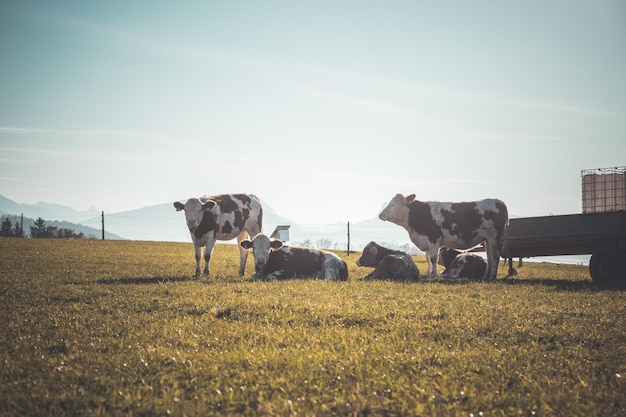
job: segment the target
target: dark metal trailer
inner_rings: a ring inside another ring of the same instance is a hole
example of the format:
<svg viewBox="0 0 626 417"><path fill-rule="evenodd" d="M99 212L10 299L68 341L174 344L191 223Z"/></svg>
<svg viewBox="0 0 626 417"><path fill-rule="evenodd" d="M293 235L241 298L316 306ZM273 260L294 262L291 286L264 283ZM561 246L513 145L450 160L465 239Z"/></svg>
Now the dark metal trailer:
<svg viewBox="0 0 626 417"><path fill-rule="evenodd" d="M508 249L502 254L509 259L509 267L512 268L512 258L522 258L539 256L575 255L588 254L592 255L589 266L590 275L594 281L602 285L626 284L626 211L615 211L613 212L604 212L510 219L507 243Z"/></svg>
<svg viewBox="0 0 626 417"><path fill-rule="evenodd" d="M509 274L512 270L512 257L550 256L592 254L589 269L592 279L600 285L626 285L626 166L585 170L581 171L582 204L583 214L561 215L510 219L508 234L508 250L503 251L503 256L509 258Z"/></svg>

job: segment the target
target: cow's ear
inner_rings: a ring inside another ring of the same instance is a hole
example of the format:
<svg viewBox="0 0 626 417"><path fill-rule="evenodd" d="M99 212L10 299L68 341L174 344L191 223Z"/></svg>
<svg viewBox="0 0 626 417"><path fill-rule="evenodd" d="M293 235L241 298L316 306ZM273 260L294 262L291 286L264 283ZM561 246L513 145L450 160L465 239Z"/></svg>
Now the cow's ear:
<svg viewBox="0 0 626 417"><path fill-rule="evenodd" d="M207 200L206 202L202 204L202 209L203 211L207 211L216 206L218 204L213 200Z"/></svg>
<svg viewBox="0 0 626 417"><path fill-rule="evenodd" d="M408 203L410 203L414 201L416 197L416 195L414 194L412 194L408 196L407 195L406 199Z"/></svg>
<svg viewBox="0 0 626 417"><path fill-rule="evenodd" d="M179 211L184 210L184 205L182 203L178 202L174 202L173 204L176 209L176 211Z"/></svg>
<svg viewBox="0 0 626 417"><path fill-rule="evenodd" d="M252 242L248 239L247 239L240 241L240 246L245 249L251 249L253 246Z"/></svg>
<svg viewBox="0 0 626 417"><path fill-rule="evenodd" d="M271 240L270 245L271 249L275 251L281 248L283 245L282 241L281 241L277 239L272 241Z"/></svg>
<svg viewBox="0 0 626 417"><path fill-rule="evenodd" d="M371 255L376 256L378 251L376 246L374 245L372 245L369 250L370 254L373 254Z"/></svg>

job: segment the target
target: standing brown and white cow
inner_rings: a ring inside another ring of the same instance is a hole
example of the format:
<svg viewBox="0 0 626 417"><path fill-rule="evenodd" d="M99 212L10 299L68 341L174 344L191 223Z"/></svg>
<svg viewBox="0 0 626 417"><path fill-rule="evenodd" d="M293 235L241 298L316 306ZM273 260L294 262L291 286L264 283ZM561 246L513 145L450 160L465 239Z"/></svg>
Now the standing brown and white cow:
<svg viewBox="0 0 626 417"><path fill-rule="evenodd" d="M411 241L421 250L425 252L428 264L428 275L437 277L437 268L439 247L444 246L460 249L467 249L484 242L487 255L487 267L482 280L494 280L497 276L497 272L500 255L505 243L508 224L508 211L506 206L502 201L495 199L489 199L473 202L423 202L416 200L414 194L405 197L401 194L397 194L380 214L379 219L394 223L403 227L408 231Z"/></svg>
<svg viewBox="0 0 626 417"><path fill-rule="evenodd" d="M239 245L241 241L262 232L262 207L258 198L254 195L238 194L225 194L206 197L188 199L186 203L175 202L174 206L178 212L184 209L186 221L195 249L196 268L195 275L200 276L202 251L205 247L204 255L205 263L204 274L208 276L210 260L216 240L230 240L236 237L240 254L239 276L244 275L248 251Z"/></svg>

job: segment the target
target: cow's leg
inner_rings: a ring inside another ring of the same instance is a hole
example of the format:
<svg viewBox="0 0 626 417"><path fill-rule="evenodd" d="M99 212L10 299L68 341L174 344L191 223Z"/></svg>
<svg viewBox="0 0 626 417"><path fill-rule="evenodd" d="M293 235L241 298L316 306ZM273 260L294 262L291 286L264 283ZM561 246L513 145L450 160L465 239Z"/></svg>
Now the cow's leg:
<svg viewBox="0 0 626 417"><path fill-rule="evenodd" d="M429 250L426 255L428 259L429 269L428 277L436 277L437 275L437 271L436 260L435 262L436 257L433 255L433 251Z"/></svg>
<svg viewBox="0 0 626 417"><path fill-rule="evenodd" d="M492 265L493 265L490 271L491 280L495 280L497 278L498 266L499 268L500 254L501 254L499 249L500 247L501 246L496 243L498 242L494 242L491 246L492 246Z"/></svg>
<svg viewBox="0 0 626 417"><path fill-rule="evenodd" d="M203 247L194 245L195 254L196 266L195 273L195 277L196 277L200 276L201 268L202 248Z"/></svg>
<svg viewBox="0 0 626 417"><path fill-rule="evenodd" d="M490 250L490 246L491 246L488 241L485 241L484 244L487 261L487 264L485 272L482 279L483 281L487 281L490 280L490 275L492 266Z"/></svg>
<svg viewBox="0 0 626 417"><path fill-rule="evenodd" d="M377 269L374 270L374 271L364 277L363 280L369 280L376 279L377 277Z"/></svg>
<svg viewBox="0 0 626 417"><path fill-rule="evenodd" d="M429 250L425 253L428 260L428 264L429 270L428 275L432 277L437 277L438 275L437 266L438 262L439 246L429 245Z"/></svg>
<svg viewBox="0 0 626 417"><path fill-rule="evenodd" d="M426 250L425 252L425 256L427 261L427 271L426 276L429 277L431 276L433 269L433 267L430 255L431 251L430 250Z"/></svg>
<svg viewBox="0 0 626 417"><path fill-rule="evenodd" d="M496 279L499 260L500 255L498 249L497 243L493 242L485 241L485 248L487 255L487 267L484 275L482 279L488 281L492 281Z"/></svg>
<svg viewBox="0 0 626 417"><path fill-rule="evenodd" d="M215 237L210 237L207 242L207 243L204 255L205 264L204 271L204 275L208 276L210 273L210 262L212 255L212 254L216 241Z"/></svg>
<svg viewBox="0 0 626 417"><path fill-rule="evenodd" d="M279 271L275 271L265 276L266 280L281 279L282 279L284 275L284 271L282 270L277 270Z"/></svg>
<svg viewBox="0 0 626 417"><path fill-rule="evenodd" d="M244 248L240 245L241 241L251 238L247 231L244 231L237 236L237 245L239 250L240 258L239 272L239 276L243 276L245 272L246 263L249 250Z"/></svg>

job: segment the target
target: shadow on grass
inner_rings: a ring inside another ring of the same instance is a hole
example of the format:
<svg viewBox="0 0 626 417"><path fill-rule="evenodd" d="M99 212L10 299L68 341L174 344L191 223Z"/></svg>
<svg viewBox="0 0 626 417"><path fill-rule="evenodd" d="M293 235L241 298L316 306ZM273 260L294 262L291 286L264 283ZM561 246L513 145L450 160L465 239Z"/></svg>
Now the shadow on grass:
<svg viewBox="0 0 626 417"><path fill-rule="evenodd" d="M557 291L569 291L573 292L589 290L597 290L602 289L592 281L578 280L555 279L543 278L526 278L524 279L510 278L496 280L500 283L510 285L518 285L535 286L550 287Z"/></svg>
<svg viewBox="0 0 626 417"><path fill-rule="evenodd" d="M583 291L622 290L626 289L624 286L602 286L598 285L592 281L542 278L512 278L500 278L493 282L493 284L501 284L515 286L535 286L548 287L558 291L567 291L574 292ZM191 277L183 276L173 276L169 277L135 277L103 278L96 281L97 284L112 285L138 285L157 284L192 281L197 280ZM422 278L418 282L423 284L428 283L433 283L452 286L459 285L466 285L478 282L478 281L462 278L440 278ZM250 281L236 280L231 282L241 283ZM490 285L490 282L485 282L484 285ZM275 280L278 281L289 281L287 280Z"/></svg>
<svg viewBox="0 0 626 417"><path fill-rule="evenodd" d="M96 283L101 284L109 285L128 284L134 285L155 284L160 284L170 282L179 282L192 281L193 279L188 277L182 276L178 276L174 277L132 277L110 278L103 278L96 281Z"/></svg>
<svg viewBox="0 0 626 417"><path fill-rule="evenodd" d="M506 278L499 278L492 282L484 282L485 285L500 284L515 286L532 286L552 288L556 291L567 291L571 292L586 291L617 290L623 290L625 287L620 287L600 286L590 280L573 280L561 279L539 278L516 278L508 277ZM421 279L420 283L434 283L451 286L458 285L466 285L479 282L479 281L462 278L444 278L440 277L436 278Z"/></svg>

